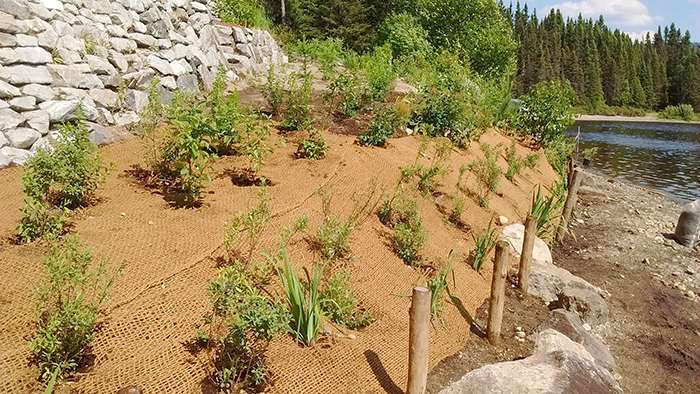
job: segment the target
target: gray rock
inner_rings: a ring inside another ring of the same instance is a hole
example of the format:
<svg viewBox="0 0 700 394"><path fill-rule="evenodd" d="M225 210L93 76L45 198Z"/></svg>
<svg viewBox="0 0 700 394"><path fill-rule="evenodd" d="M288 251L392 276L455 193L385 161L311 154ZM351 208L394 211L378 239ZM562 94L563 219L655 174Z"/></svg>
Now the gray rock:
<svg viewBox="0 0 700 394"><path fill-rule="evenodd" d="M52 58L51 53L42 48L37 46L38 47L19 47L15 49L16 53L21 59L22 63L31 64L46 64L52 62Z"/></svg>
<svg viewBox="0 0 700 394"><path fill-rule="evenodd" d="M48 84L52 83L53 79L46 66L33 66L18 65L14 66L4 67L0 71L0 79L13 85L25 85L29 83Z"/></svg>
<svg viewBox="0 0 700 394"><path fill-rule="evenodd" d="M57 48L56 52L58 56L62 61L61 63L64 65L70 65L82 62L82 58L79 52L70 50L63 48Z"/></svg>
<svg viewBox="0 0 700 394"><path fill-rule="evenodd" d="M123 126L139 122L142 119L135 112L131 111L124 111L126 112L121 112L114 114L114 121L116 125Z"/></svg>
<svg viewBox="0 0 700 394"><path fill-rule="evenodd" d="M157 8L158 7L153 6L139 15L140 19L140 21L146 24L154 22L161 19L161 16Z"/></svg>
<svg viewBox="0 0 700 394"><path fill-rule="evenodd" d="M30 128L16 128L5 131L5 135L11 146L15 148L22 149L30 149L33 143L41 137L41 133Z"/></svg>
<svg viewBox="0 0 700 394"><path fill-rule="evenodd" d="M509 243L511 247L511 252L515 254L516 258L519 259L522 249L525 229L523 224L517 223L508 226L504 228L501 237ZM533 250L533 260L545 264L553 264L552 256L548 246L545 242L536 237Z"/></svg>
<svg viewBox="0 0 700 394"><path fill-rule="evenodd" d="M12 85L8 83L1 80L0 81L0 98L8 98L18 96L20 95L20 90Z"/></svg>
<svg viewBox="0 0 700 394"><path fill-rule="evenodd" d="M64 9L64 4L59 0L40 0L43 6L50 10L54 10L63 11Z"/></svg>
<svg viewBox="0 0 700 394"><path fill-rule="evenodd" d="M57 46L59 36L52 28L40 33L37 37L38 45L41 47L46 49L50 51L56 48Z"/></svg>
<svg viewBox="0 0 700 394"><path fill-rule="evenodd" d="M52 149L51 141L50 139L46 137L42 137L37 140L32 146L30 150L31 155L32 154L36 153L39 149Z"/></svg>
<svg viewBox="0 0 700 394"><path fill-rule="evenodd" d="M156 92L157 92L160 98L160 100L163 104L168 105L172 104L175 98L175 97L174 93L161 85L156 86Z"/></svg>
<svg viewBox="0 0 700 394"><path fill-rule="evenodd" d="M89 130L89 138L92 143L96 146L100 146L106 144L110 137L110 133L108 129L96 123L92 122L85 122Z"/></svg>
<svg viewBox="0 0 700 394"><path fill-rule="evenodd" d="M65 22L58 20L54 20L51 25L58 36L74 36L75 32L72 26L69 24Z"/></svg>
<svg viewBox="0 0 700 394"><path fill-rule="evenodd" d="M17 41L15 36L11 34L4 33L0 33L0 47L13 47L17 45Z"/></svg>
<svg viewBox="0 0 700 394"><path fill-rule="evenodd" d="M571 287L567 287L557 294L558 300L552 304L554 306L559 307L575 313L580 316L581 320L593 326L605 323L608 318L608 308L604 299L596 290L589 288Z"/></svg>
<svg viewBox="0 0 700 394"><path fill-rule="evenodd" d="M168 37L171 41L176 43L179 44L185 44L185 45L189 44L186 38L176 32L172 30L168 32Z"/></svg>
<svg viewBox="0 0 700 394"><path fill-rule="evenodd" d="M137 50L137 45L135 41L131 39L125 38L115 37L110 38L110 42L115 50L121 53L132 53Z"/></svg>
<svg viewBox="0 0 700 394"><path fill-rule="evenodd" d="M146 90L150 87L151 82L155 76L155 71L151 69L148 69L140 71L123 75L122 79L126 85L128 87L133 89Z"/></svg>
<svg viewBox="0 0 700 394"><path fill-rule="evenodd" d="M3 132L0 132L0 148L1 148L5 146L9 146L10 144L10 142L5 137ZM1 169L3 167L1 166L0 166ZM9 160L8 163L9 165Z"/></svg>
<svg viewBox="0 0 700 394"><path fill-rule="evenodd" d="M108 26L107 24L107 30L110 36L115 37L124 37L128 38L128 32L123 28L118 25L113 24L109 24Z"/></svg>
<svg viewBox="0 0 700 394"><path fill-rule="evenodd" d="M107 89L93 89L89 91L90 98L91 96L97 106L105 108L112 110L117 109L119 102L119 95L115 92L111 90Z"/></svg>
<svg viewBox="0 0 700 394"><path fill-rule="evenodd" d="M25 111L34 110L36 103L36 99L32 96L22 96L11 99L8 103L13 110L21 112Z"/></svg>
<svg viewBox="0 0 700 394"><path fill-rule="evenodd" d="M125 104L124 102L126 108L133 111L137 113L141 112L148 104L148 94L138 90L128 89L125 95Z"/></svg>
<svg viewBox="0 0 700 394"><path fill-rule="evenodd" d="M20 28L17 23L17 20L11 15L7 14L3 12L0 12L0 31L13 34L20 32ZM16 38L15 41L16 43Z"/></svg>
<svg viewBox="0 0 700 394"><path fill-rule="evenodd" d="M226 45L230 46L235 44L232 27L219 25L214 25L217 37L217 41L222 45Z"/></svg>
<svg viewBox="0 0 700 394"><path fill-rule="evenodd" d="M143 34L147 33L147 27L143 23L136 19L134 19L133 25L133 29L136 33Z"/></svg>
<svg viewBox="0 0 700 394"><path fill-rule="evenodd" d="M580 357L589 361L595 362L593 357L582 344L573 341L565 335L553 329L549 328L533 334L530 339L532 339L535 344L535 348L533 354L542 354L554 351L569 351L575 353Z"/></svg>
<svg viewBox="0 0 700 394"><path fill-rule="evenodd" d="M189 47L185 45L181 44L177 44L171 49L172 55L173 53L173 58L171 61L173 60L182 59L186 58L190 53Z"/></svg>
<svg viewBox="0 0 700 394"><path fill-rule="evenodd" d="M92 55L86 55L85 57L90 67L93 72L99 75L116 75L116 70L109 61L104 58Z"/></svg>
<svg viewBox="0 0 700 394"><path fill-rule="evenodd" d="M0 149L0 169L8 167L11 163L11 159ZM1 139L5 137L1 137L0 138L0 141ZM3 135L0 132L0 136ZM3 147L1 146L0 146L1 149Z"/></svg>
<svg viewBox="0 0 700 394"><path fill-rule="evenodd" d="M199 92L199 83L197 76L190 74L186 74L188 75L183 75L177 78L177 82L178 90L183 91L187 91L197 93Z"/></svg>
<svg viewBox="0 0 700 394"><path fill-rule="evenodd" d="M215 29L212 25L208 25L202 27L199 31L200 44L200 48L207 49L210 47L216 47L221 44L218 39L218 35Z"/></svg>
<svg viewBox="0 0 700 394"><path fill-rule="evenodd" d="M116 67L121 73L126 73L128 70L128 63L124 55L114 50L110 50L108 55L108 59L112 65Z"/></svg>
<svg viewBox="0 0 700 394"><path fill-rule="evenodd" d="M104 108L97 108L100 113L102 118L106 123L111 124L115 124L114 119L111 112L108 109Z"/></svg>
<svg viewBox="0 0 700 394"><path fill-rule="evenodd" d="M528 289L528 293L536 296L540 298L548 304L558 300L558 295L562 293L565 288L574 288L585 289L602 294L602 290L594 286L581 278L574 275L562 268L554 266L553 264L544 264L537 260L533 259L531 267L530 278Z"/></svg>
<svg viewBox="0 0 700 394"><path fill-rule="evenodd" d="M187 56L186 54L186 58L194 67L198 67L203 64L205 67L210 67L213 65L209 61L207 56L198 48L194 47L190 47Z"/></svg>
<svg viewBox="0 0 700 394"><path fill-rule="evenodd" d="M173 70L169 62L159 57L154 55L150 55L147 59L147 64L158 72L163 75L173 75Z"/></svg>
<svg viewBox="0 0 700 394"><path fill-rule="evenodd" d="M50 73L54 85L72 87L78 87L83 80L84 75L80 68L70 65L51 64L46 67Z"/></svg>
<svg viewBox="0 0 700 394"><path fill-rule="evenodd" d="M159 48L160 49L168 49L172 47L172 42L168 39L156 39L155 43L155 47Z"/></svg>
<svg viewBox="0 0 700 394"><path fill-rule="evenodd" d="M254 56L250 46L248 44L242 43L238 43L240 44L236 44L236 47L239 52L248 58L253 58Z"/></svg>
<svg viewBox="0 0 700 394"><path fill-rule="evenodd" d="M23 122L24 122L24 117L19 114L13 110L9 108L0 109L0 130L7 130L15 128Z"/></svg>
<svg viewBox="0 0 700 394"><path fill-rule="evenodd" d="M211 21L211 17L206 14L200 13L195 13L189 17L188 22L189 25L192 26L195 31L198 32L206 26L208 26Z"/></svg>
<svg viewBox="0 0 700 394"><path fill-rule="evenodd" d="M200 12L204 13L208 12L208 9L206 5L199 2L193 1L190 4L194 10L196 12Z"/></svg>
<svg viewBox="0 0 700 394"><path fill-rule="evenodd" d="M170 66L172 70L172 74L176 76L179 76L193 72L192 71L192 69L188 62L184 59L180 59L174 61L170 63Z"/></svg>
<svg viewBox="0 0 700 394"><path fill-rule="evenodd" d="M103 75L97 76L105 88L114 89L118 89L121 85L121 78L115 76Z"/></svg>
<svg viewBox="0 0 700 394"><path fill-rule="evenodd" d="M171 90L176 90L177 88L177 84L174 76L166 76L162 78L161 77L159 84L159 85Z"/></svg>
<svg viewBox="0 0 700 394"><path fill-rule="evenodd" d="M193 27L189 25L188 24L184 30L185 36L188 42L188 44L193 45L198 45L199 41L199 39Z"/></svg>
<svg viewBox="0 0 700 394"><path fill-rule="evenodd" d="M233 34L236 43L243 43L247 42L244 30L240 27L234 26L233 28L232 26Z"/></svg>
<svg viewBox="0 0 700 394"><path fill-rule="evenodd" d="M154 37L159 39L163 39L168 38L168 33L171 28L172 30L172 24L169 23L169 20L163 19L164 20L159 20L149 24L147 27L147 32Z"/></svg>
<svg viewBox="0 0 700 394"><path fill-rule="evenodd" d="M0 0L0 11L14 16L20 19L29 19L31 16L29 9L26 2L20 2L13 0Z"/></svg>
<svg viewBox="0 0 700 394"><path fill-rule="evenodd" d="M10 48L0 48L0 65L8 65L16 63L20 61L20 57L14 49ZM20 49L22 48L17 48Z"/></svg>
<svg viewBox="0 0 700 394"><path fill-rule="evenodd" d="M119 1L125 8L133 10L139 13L143 12L145 10L144 5L142 0L121 0Z"/></svg>
<svg viewBox="0 0 700 394"><path fill-rule="evenodd" d="M214 85L215 77L214 73L211 72L208 67L204 66L205 65L200 65L197 69L199 75L203 86L204 90L208 92L212 90Z"/></svg>
<svg viewBox="0 0 700 394"><path fill-rule="evenodd" d="M82 106L83 113L86 119L92 121L96 121L100 116L96 108L84 103L81 104L79 100L73 100L61 101L51 100L39 104L40 108L48 113L51 124L52 123L75 120L77 119L77 115L78 105Z"/></svg>
<svg viewBox="0 0 700 394"><path fill-rule="evenodd" d="M17 34L16 36L17 42L17 46L24 47L34 47L38 45L38 41L36 37L24 34Z"/></svg>
<svg viewBox="0 0 700 394"><path fill-rule="evenodd" d="M41 133L42 137L49 133L49 116L47 112L43 110L36 110L34 111L29 111L22 114L26 120L27 125Z"/></svg>
<svg viewBox="0 0 700 394"><path fill-rule="evenodd" d="M57 47L62 48L81 53L85 53L86 51L85 43L83 40L75 38L72 36L67 36L61 35L56 43Z"/></svg>
<svg viewBox="0 0 700 394"><path fill-rule="evenodd" d="M55 92L51 87L43 85L35 84L29 84L22 87L21 92L24 95L31 96L35 97L37 104L44 101L51 100L55 97Z"/></svg>
<svg viewBox="0 0 700 394"><path fill-rule="evenodd" d="M594 359L596 363L612 372L616 369L616 364L614 358L608 349L601 341L594 337L584 329L577 315L562 309L556 309L551 311L546 320L537 327L535 331L540 332L549 329L553 329L565 335L573 341L582 344Z"/></svg>
<svg viewBox="0 0 700 394"><path fill-rule="evenodd" d="M5 101L4 100L0 100L0 109L8 109L10 108L9 104Z"/></svg>
<svg viewBox="0 0 700 394"><path fill-rule="evenodd" d="M459 380L440 392L440 394L553 394L574 393L623 394L619 386L608 371L591 362L580 357L574 353L565 351L556 351L548 353L535 355L522 360L488 365L470 372Z"/></svg>
<svg viewBox="0 0 700 394"><path fill-rule="evenodd" d="M128 36L136 43L137 47L149 48L154 46L155 44L155 38L149 35L138 33L133 33Z"/></svg>
<svg viewBox="0 0 700 394"><path fill-rule="evenodd" d="M28 150L21 149L15 148L8 146L6 146L0 149L0 157L5 155L5 159L0 158L0 162L8 161L10 163L6 166L20 166L24 164L29 158L31 154Z"/></svg>
<svg viewBox="0 0 700 394"><path fill-rule="evenodd" d="M69 88L65 87L61 87L57 89L58 91L58 100L66 100L70 101L75 100L79 101L85 105L95 107L94 101L87 91L83 89Z"/></svg>

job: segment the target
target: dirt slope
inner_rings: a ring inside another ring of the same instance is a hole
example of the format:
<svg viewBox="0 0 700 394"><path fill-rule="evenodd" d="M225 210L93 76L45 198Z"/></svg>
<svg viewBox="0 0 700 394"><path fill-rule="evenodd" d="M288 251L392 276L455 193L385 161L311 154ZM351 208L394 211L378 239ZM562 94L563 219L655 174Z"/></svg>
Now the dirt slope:
<svg viewBox="0 0 700 394"><path fill-rule="evenodd" d="M190 393L211 392L207 377L211 370L203 356L190 352L187 346L208 307L207 282L216 275L218 250L223 238L223 222L256 204L257 187L235 185L236 173L246 165L244 157L225 157L216 161L214 180L206 187L202 206L195 209L173 209L168 196L143 186L134 175L134 169L144 165L140 140L134 139L99 149L106 162L115 163L96 204L77 213L72 220L72 232L79 234L84 244L115 262L124 260L128 263L114 290L113 297L92 349L94 360L64 385L64 391L82 393L111 393L134 383L149 393ZM409 298L395 296L407 292L431 270L407 267L392 251L389 230L373 215L351 234L353 287L363 306L373 311L377 321L353 338L333 336L313 348L299 348L289 336L275 340L268 355L274 384L268 390L278 393L324 393L399 392L406 384ZM260 174L273 182L270 192L273 217L257 250L273 248L280 230L304 213L312 216L307 238L290 246L292 262L310 267L318 257L308 243L323 219L320 199L313 191L323 187L333 192L333 211L343 217L350 211L352 191L364 192L373 178L380 190L392 191L401 167L415 162L419 141L411 136L391 140L387 148L370 148L357 145L354 137L324 132L329 144L329 156L316 162L295 158L297 135L286 136L287 142L273 132L278 146ZM10 242L23 196L20 184L22 168L0 170L0 380L0 393L32 393L40 390L37 367L28 364L30 353L26 341L32 333L34 299L30 289L42 276L42 255L50 249L44 244L16 245ZM435 198L420 198L420 208L429 238L421 253L429 264L438 268L453 248L457 254L455 262L455 291L473 312L488 295L492 264L487 261L480 276L463 262L473 245L472 235L446 224L437 206L451 207L459 167L483 155L475 142L468 151L453 149L449 165L454 170L442 179ZM531 191L536 184L550 185L555 176L540 151L540 164L533 170L526 169L511 182L501 177L498 196L492 197L488 211L469 199L461 219L475 232L486 230L493 215L504 215L512 221L521 220L529 207ZM454 307L447 306L445 318L449 328L431 332L431 367L463 346L468 336L467 326ZM481 142L509 144L511 140L492 129L482 136ZM466 180L469 188L476 191L473 175ZM498 164L505 170L508 164L501 158ZM532 151L519 147L520 156ZM427 164L431 153L419 160Z"/></svg>

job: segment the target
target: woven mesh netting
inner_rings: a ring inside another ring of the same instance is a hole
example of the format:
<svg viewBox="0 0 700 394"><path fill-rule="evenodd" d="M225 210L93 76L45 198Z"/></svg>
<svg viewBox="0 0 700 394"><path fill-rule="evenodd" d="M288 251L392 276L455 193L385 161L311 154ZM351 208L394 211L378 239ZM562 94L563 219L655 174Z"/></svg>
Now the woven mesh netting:
<svg viewBox="0 0 700 394"><path fill-rule="evenodd" d="M245 167L245 158L227 157L216 161L214 181L205 188L203 205L195 209L172 208L167 195L146 188L135 180L131 170L144 164L138 139L101 148L104 158L115 166L99 195L99 202L74 215L72 231L80 235L83 245L93 248L96 256L108 256L112 262L126 261L126 268L118 280L90 353L95 356L87 370L77 372L65 386L78 393L113 393L124 386L137 385L149 393L193 393L212 392L210 380L212 366L204 355L192 350L192 339L210 305L205 285L217 274L217 257L220 253L224 221L256 204L257 187L239 187L233 182L235 169ZM376 321L366 329L328 336L311 349L298 346L288 335L277 338L267 354L271 380L268 390L280 393L316 393L401 392L407 378L409 297L398 296L410 293L413 285L420 285L428 270L408 267L392 252L390 230L381 224L373 213L350 235L352 286L363 307L372 311ZM392 192L401 167L415 162L419 142L412 138L393 140L387 149L365 148L353 144L353 137L327 135L330 148L328 158L315 162L294 159L295 144L279 145L261 173L273 183L270 192L273 215L256 250L273 249L280 230L304 214L311 216L309 234L289 246L293 264L311 268L318 257L308 242L323 219L321 199L313 193L321 187L332 193L332 211L340 217L348 215L352 208L351 194L366 191L372 178L378 189ZM35 297L30 289L42 279L42 257L50 249L45 244L15 245L10 242L23 196L20 183L22 169L0 170L0 311L0 393L27 393L41 390L36 366L30 364L31 353L26 343L33 331ZM474 243L471 234L444 223L440 202L456 192L457 168L481 155L474 143L468 152L454 150L450 164L454 170L443 179L437 198L420 199L420 211L430 236L421 253L436 268L445 262L451 249L456 253L449 285L472 313L488 296L491 266L487 263L479 275L463 262ZM493 196L488 212L468 199L462 219L478 233L486 229L494 213L518 220L528 209L530 192L536 183L549 184L555 176L549 167L542 164L534 170L527 170L512 183L502 179L499 196ZM469 328L454 306L446 305L444 319L447 325L431 331L430 367L459 349L468 338ZM490 144L509 141L493 130L481 138ZM467 186L476 187L473 179L467 179ZM281 294L273 285L271 292Z"/></svg>

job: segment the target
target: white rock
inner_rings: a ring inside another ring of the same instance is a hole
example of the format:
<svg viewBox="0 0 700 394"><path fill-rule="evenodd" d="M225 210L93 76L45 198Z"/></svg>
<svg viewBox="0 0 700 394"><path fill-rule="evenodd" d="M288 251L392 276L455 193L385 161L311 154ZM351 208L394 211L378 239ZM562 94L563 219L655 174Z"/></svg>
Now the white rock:
<svg viewBox="0 0 700 394"><path fill-rule="evenodd" d="M48 9L50 10L54 10L63 11L64 7L63 3L59 0L40 0L42 5Z"/></svg>
<svg viewBox="0 0 700 394"><path fill-rule="evenodd" d="M116 125L123 126L139 122L141 118L133 111L127 111L125 112L121 112L114 114L114 121Z"/></svg>
<svg viewBox="0 0 700 394"><path fill-rule="evenodd" d="M8 167L11 163L11 159L0 149L0 169ZM0 133L0 140L5 137L1 137L2 133ZM1 149L3 147L1 146L0 146Z"/></svg>
<svg viewBox="0 0 700 394"><path fill-rule="evenodd" d="M128 63L124 55L114 50L109 51L108 59L112 65L113 65L122 73L126 73L128 70Z"/></svg>
<svg viewBox="0 0 700 394"><path fill-rule="evenodd" d="M9 146L10 144L10 142L5 137L3 132L0 132L0 148L1 148L5 146ZM1 169L3 167L1 166L0 166ZM8 163L9 165L9 162Z"/></svg>
<svg viewBox="0 0 700 394"><path fill-rule="evenodd" d="M89 94L93 99L97 106L113 110L117 108L119 103L119 95L115 92L111 90L107 89L93 89L89 91Z"/></svg>
<svg viewBox="0 0 700 394"><path fill-rule="evenodd" d="M177 88L177 84L174 76L166 76L162 78L161 77L159 84L164 87L171 90L176 90Z"/></svg>
<svg viewBox="0 0 700 394"><path fill-rule="evenodd" d="M0 47L13 47L17 45L17 41L15 35L0 32Z"/></svg>
<svg viewBox="0 0 700 394"><path fill-rule="evenodd" d="M133 33L128 36L138 45L136 46L141 47L148 48L155 45L155 38L149 35L138 33Z"/></svg>
<svg viewBox="0 0 700 394"><path fill-rule="evenodd" d="M5 135L11 146L15 148L22 149L27 149L31 148L32 144L41 137L41 133L30 128L16 128L5 131Z"/></svg>
<svg viewBox="0 0 700 394"><path fill-rule="evenodd" d="M77 119L77 110L79 105L81 105L84 115L87 120L94 121L99 118L99 114L95 107L84 103L80 104L80 100L75 100L61 101L51 100L39 104L40 108L48 113L49 117L51 123L69 121Z"/></svg>
<svg viewBox="0 0 700 394"><path fill-rule="evenodd" d="M508 223L508 218L504 216L499 216L498 220L500 225L504 225Z"/></svg>
<svg viewBox="0 0 700 394"><path fill-rule="evenodd" d="M29 111L22 114L26 120L27 125L41 133L42 137L49 133L49 116L47 112L43 110L36 110L34 111Z"/></svg>
<svg viewBox="0 0 700 394"><path fill-rule="evenodd" d="M59 35L51 28L41 33L37 36L38 44L39 46L48 50L52 50L56 48L58 41Z"/></svg>
<svg viewBox="0 0 700 394"><path fill-rule="evenodd" d="M37 152L37 150L42 149L51 149L53 148L51 144L50 139L45 137L42 137L37 140L32 146L29 153L33 154Z"/></svg>
<svg viewBox="0 0 700 394"><path fill-rule="evenodd" d="M19 114L13 110L9 108L0 109L0 130L5 130L12 129L16 127L24 121L24 117Z"/></svg>
<svg viewBox="0 0 700 394"><path fill-rule="evenodd" d="M524 224L515 223L504 228L501 238L509 242L516 257L519 258L522 251L524 232ZM544 264L553 264L551 253L546 243L540 239L536 237L533 250L533 260L541 262Z"/></svg>
<svg viewBox="0 0 700 394"><path fill-rule="evenodd" d="M16 53L21 59L22 63L33 64L44 64L52 62L52 58L51 54L44 49L38 46L36 47L19 47L15 49Z"/></svg>
<svg viewBox="0 0 700 394"><path fill-rule="evenodd" d="M95 74L102 75L116 75L116 69L109 62L109 61L103 58L92 55L86 55L85 57L91 69Z"/></svg>
<svg viewBox="0 0 700 394"><path fill-rule="evenodd" d="M12 85L8 83L1 80L0 81L0 98L4 98L13 97L20 95L20 90Z"/></svg>
<svg viewBox="0 0 700 394"><path fill-rule="evenodd" d="M22 165L27 161L31 154L28 150L21 149L15 148L8 146L6 146L0 149L0 156L5 156L7 161L9 161L9 166L14 165L18 166ZM5 160L0 159L1 162Z"/></svg>
<svg viewBox="0 0 700 394"><path fill-rule="evenodd" d="M0 65L8 65L16 63L22 60L15 50L11 48L0 48Z"/></svg>
<svg viewBox="0 0 700 394"><path fill-rule="evenodd" d="M64 48L73 51L82 53L86 53L85 43L83 40L77 39L71 36L64 35L60 36L56 45L60 48Z"/></svg>
<svg viewBox="0 0 700 394"><path fill-rule="evenodd" d="M11 99L8 103L13 110L21 112L30 110L34 109L36 103L36 99L32 96L22 96Z"/></svg>
<svg viewBox="0 0 700 394"><path fill-rule="evenodd" d="M180 76L192 72L192 69L188 62L184 59L180 59L172 62L170 64L172 70L172 74L176 76Z"/></svg>
<svg viewBox="0 0 700 394"><path fill-rule="evenodd" d="M21 92L23 95L32 96L36 98L37 103L53 99L55 96L55 92L51 87L43 85L35 84L29 84L22 87Z"/></svg>
<svg viewBox="0 0 700 394"><path fill-rule="evenodd" d="M154 55L150 55L147 59L148 65L163 75L173 75L173 70L169 62L159 57Z"/></svg>
<svg viewBox="0 0 700 394"><path fill-rule="evenodd" d="M136 19L134 19L133 25L133 29L136 33L143 34L147 33L148 30L146 26L142 23Z"/></svg>
<svg viewBox="0 0 700 394"><path fill-rule="evenodd" d="M128 89L125 96L125 107L137 113L142 112L143 108L147 106L149 101L148 94L138 90Z"/></svg>
<svg viewBox="0 0 700 394"><path fill-rule="evenodd" d="M542 354L558 350L569 351L576 353L579 356L591 362L595 362L594 358L586 349L582 344L573 341L565 335L553 329L549 328L533 335L535 346L533 354Z"/></svg>

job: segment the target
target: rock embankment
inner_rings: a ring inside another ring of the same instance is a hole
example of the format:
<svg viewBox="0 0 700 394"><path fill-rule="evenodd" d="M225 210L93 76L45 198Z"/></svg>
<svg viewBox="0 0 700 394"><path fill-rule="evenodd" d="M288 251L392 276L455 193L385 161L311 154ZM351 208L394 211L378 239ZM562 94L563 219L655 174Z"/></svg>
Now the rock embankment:
<svg viewBox="0 0 700 394"><path fill-rule="evenodd" d="M148 103L147 91L154 79L158 78L157 89L166 102L175 91L191 91L210 90L220 66L227 70L229 78L264 70L269 62L281 63L287 61L282 51L269 32L222 24L212 14L213 3L201 0L0 0L0 132L0 167L23 164L37 148L47 146L56 135L50 131L55 124L75 119L79 103L92 131L91 138L97 145L109 140L108 131L98 125L126 125L139 120L139 113Z"/></svg>

